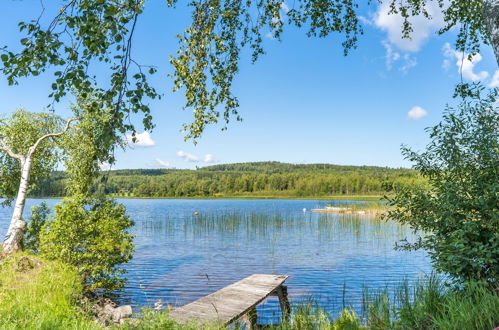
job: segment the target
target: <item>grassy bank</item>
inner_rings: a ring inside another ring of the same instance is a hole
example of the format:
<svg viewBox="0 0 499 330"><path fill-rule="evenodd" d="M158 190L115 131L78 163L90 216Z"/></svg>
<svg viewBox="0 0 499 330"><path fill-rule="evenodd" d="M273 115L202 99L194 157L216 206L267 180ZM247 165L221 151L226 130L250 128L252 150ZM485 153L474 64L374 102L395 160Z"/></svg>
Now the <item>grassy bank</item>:
<svg viewBox="0 0 499 330"><path fill-rule="evenodd" d="M77 273L68 266L55 261L46 261L37 257L25 255L15 255L0 260L0 329L95 329L96 325L91 318L84 314L77 304L82 292L82 287Z"/></svg>
<svg viewBox="0 0 499 330"><path fill-rule="evenodd" d="M460 290L451 290L435 277L411 285L406 282L393 291L365 291L362 310L357 312L348 307L338 315L332 315L314 304L295 306L289 320L281 324L266 327L272 329L492 329L499 325L499 298L497 294L482 287L473 286ZM92 317L84 312L79 303L82 288L77 274L69 267L57 262L43 260L37 257L17 255L0 260L0 329L105 329L93 321ZM134 321L115 328L128 329L223 329L225 327L192 324L181 326L168 318L168 312L164 310L158 311L148 309L138 316Z"/></svg>

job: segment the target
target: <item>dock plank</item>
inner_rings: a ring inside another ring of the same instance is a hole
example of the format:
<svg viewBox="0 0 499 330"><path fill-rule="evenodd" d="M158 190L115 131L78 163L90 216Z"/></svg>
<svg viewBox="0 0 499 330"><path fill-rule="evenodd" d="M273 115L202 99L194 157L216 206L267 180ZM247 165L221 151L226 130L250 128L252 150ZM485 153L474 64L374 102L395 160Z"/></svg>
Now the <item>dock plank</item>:
<svg viewBox="0 0 499 330"><path fill-rule="evenodd" d="M287 280L288 276L283 275L254 274L246 278L221 289L213 293L172 311L169 316L174 320L181 323L186 323L192 321L207 323L217 323L226 325L234 321L244 315L253 308L274 292Z"/></svg>

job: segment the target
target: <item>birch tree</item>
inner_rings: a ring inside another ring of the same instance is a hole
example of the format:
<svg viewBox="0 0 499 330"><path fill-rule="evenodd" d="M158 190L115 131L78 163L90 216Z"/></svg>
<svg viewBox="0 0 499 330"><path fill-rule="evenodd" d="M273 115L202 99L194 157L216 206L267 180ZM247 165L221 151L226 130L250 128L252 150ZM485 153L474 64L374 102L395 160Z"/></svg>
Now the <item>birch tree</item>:
<svg viewBox="0 0 499 330"><path fill-rule="evenodd" d="M24 110L17 110L9 117L0 120L0 176L2 180L0 186L0 194L7 198L1 204L10 206L15 199L11 221L3 243L3 253L11 253L20 250L26 223L23 220L23 213L28 191L41 179L48 176L60 159L61 153L56 141L70 129L75 118L70 119L65 122L58 116L46 113L31 113Z"/></svg>

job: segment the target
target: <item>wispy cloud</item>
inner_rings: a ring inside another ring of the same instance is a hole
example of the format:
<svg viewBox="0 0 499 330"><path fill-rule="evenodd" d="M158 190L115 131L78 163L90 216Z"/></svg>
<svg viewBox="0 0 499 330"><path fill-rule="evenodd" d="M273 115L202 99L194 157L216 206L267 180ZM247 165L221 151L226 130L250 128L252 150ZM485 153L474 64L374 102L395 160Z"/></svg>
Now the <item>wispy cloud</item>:
<svg viewBox="0 0 499 330"><path fill-rule="evenodd" d="M212 154L206 154L204 157L203 161L206 163L214 163L220 161Z"/></svg>
<svg viewBox="0 0 499 330"><path fill-rule="evenodd" d="M415 57L411 57L409 54L405 54L403 57L403 64L399 67L399 71L403 73L403 74L407 74L409 70L417 65L417 61Z"/></svg>
<svg viewBox="0 0 499 330"><path fill-rule="evenodd" d="M499 70L496 70L489 84L490 89L491 88L494 88L499 87Z"/></svg>
<svg viewBox="0 0 499 330"><path fill-rule="evenodd" d="M412 56L408 53L404 53L397 51L391 43L383 39L382 44L386 51L385 60L386 58L386 68L389 72L397 62L399 65L398 70L404 74L407 74L409 70L413 67L417 65L417 61L415 57Z"/></svg>
<svg viewBox="0 0 499 330"><path fill-rule="evenodd" d="M393 63L400 59L400 53L394 50L391 44L387 41L383 40L382 43L386 51L386 66L387 70L391 70L393 66Z"/></svg>
<svg viewBox="0 0 499 330"><path fill-rule="evenodd" d="M186 152L182 150L178 150L180 151L177 151L176 155L184 160L184 161L189 162L199 162L199 158L196 156L192 154Z"/></svg>
<svg viewBox="0 0 499 330"><path fill-rule="evenodd" d="M409 119L412 120L418 120L426 116L427 116L428 112L426 110L419 106L414 106L409 110L407 114Z"/></svg>
<svg viewBox="0 0 499 330"><path fill-rule="evenodd" d="M281 4L281 10L285 12L286 13L288 13L290 9L287 4L283 1Z"/></svg>
<svg viewBox="0 0 499 330"><path fill-rule="evenodd" d="M164 161L158 158L155 158L154 160L156 165L160 167L166 168L170 168L171 166L171 165L168 161Z"/></svg>
<svg viewBox="0 0 499 330"><path fill-rule="evenodd" d="M476 64L482 60L482 56L480 54L476 54L471 57L471 61L469 58L469 54L464 53L456 50L451 47L449 43L445 43L443 47L443 53L446 58L444 61L442 66L445 68L449 68L451 61L454 60L459 73L462 74L463 78L473 81L482 81L488 77L489 73L486 71L475 72L475 68Z"/></svg>
<svg viewBox="0 0 499 330"><path fill-rule="evenodd" d="M130 134L126 135L126 141L128 145L132 148L137 147L150 147L155 145L156 144L149 132L145 131L146 132L135 134L135 142L133 142L133 136Z"/></svg>

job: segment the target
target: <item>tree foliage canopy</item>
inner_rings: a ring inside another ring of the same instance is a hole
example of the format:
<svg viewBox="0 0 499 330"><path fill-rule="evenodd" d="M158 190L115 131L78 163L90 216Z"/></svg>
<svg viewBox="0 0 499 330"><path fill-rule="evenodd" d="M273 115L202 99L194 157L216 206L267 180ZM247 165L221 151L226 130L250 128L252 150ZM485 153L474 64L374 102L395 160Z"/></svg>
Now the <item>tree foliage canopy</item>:
<svg viewBox="0 0 499 330"><path fill-rule="evenodd" d="M389 202L397 209L389 213L389 217L411 225L413 229L425 231L420 241L403 245L407 248L424 248L428 250L436 268L448 274L458 281L483 281L497 288L499 276L499 209L498 200L499 182L499 123L498 88L486 98L463 101L457 110L447 109L442 122L429 130L431 141L424 152L418 153L406 148L402 149L405 155L429 182L429 186L425 189L421 188L404 190Z"/></svg>
<svg viewBox="0 0 499 330"><path fill-rule="evenodd" d="M121 138L114 134L111 128L112 122L112 113L107 109L101 109L97 111L93 108L93 104L99 101L93 96L84 98L80 97L77 104L72 107L73 111L79 119L78 124L72 128L71 134L67 134L64 138L62 145L64 149L64 165L69 180L65 194L74 195L88 196L90 192L90 188L93 181L97 175L100 169L99 165L105 163L112 163L114 159L113 152L116 146L124 144Z"/></svg>
<svg viewBox="0 0 499 330"><path fill-rule="evenodd" d="M121 287L126 282L121 276L124 272L120 265L129 261L132 257L134 247L133 242L133 236L127 230L134 224L125 213L125 207L111 200L102 200L77 197L64 200L55 206L55 214L42 229L39 240L39 248L40 254L50 259L56 259L74 266L78 272L82 275L89 290L107 290L112 291Z"/></svg>
<svg viewBox="0 0 499 330"><path fill-rule="evenodd" d="M51 68L54 72L51 97L56 103L74 89L84 96L94 93L103 103L103 108L111 111L110 126L115 129L115 134L136 130L128 120L131 113L143 113L143 126L147 130L153 127L148 100L158 98L160 94L148 83L148 76L156 72L156 68L140 65L131 55L133 35L145 5L145 0L65 0L59 12L48 22L40 17L32 22L19 22L19 29L26 35L21 40L21 51L12 51L4 46L0 57L3 64L1 71L7 78L9 84L17 84L22 77L36 76ZM221 119L227 123L234 115L238 120L238 100L232 91L232 84L238 69L242 49L250 48L253 62L264 52L262 35L269 32L277 39L288 25L306 28L308 36L325 37L335 32L343 36L342 46L345 53L357 46L358 36L363 32L359 18L361 6L365 6L365 2L357 0L296 0L288 7L284 0L193 0L186 3L192 9L192 22L179 37L179 50L171 59L174 70L175 90L182 90L186 97L185 108L192 110L194 114L193 122L185 125L186 138L199 138L207 124L216 123ZM417 15L432 19L426 7L431 3L438 4L444 15L445 25L438 33L443 33L457 26L460 30L456 44L459 49L473 54L479 51L480 45L489 41L484 13L484 0L413 0L401 2L394 0L387 0L390 6L390 14L400 14L404 19L401 28L404 36L409 38L412 32L411 17ZM109 75L99 84L94 68L104 65ZM166 5L172 7L183 5L176 0L167 0ZM378 3L373 0L366 3Z"/></svg>
<svg viewBox="0 0 499 330"><path fill-rule="evenodd" d="M4 117L0 119L0 145L10 148L12 152L23 157L29 152L29 148L33 146L41 136L55 132L62 129L64 122L61 117L48 113L33 113L20 109L15 111L8 117ZM0 195L6 198L2 204L9 206L18 192L21 173L21 162L5 152L0 152ZM33 163L30 175L31 177L31 188L35 188L39 180L47 177L54 169L61 156L60 148L49 139L41 142L36 151L36 156Z"/></svg>

